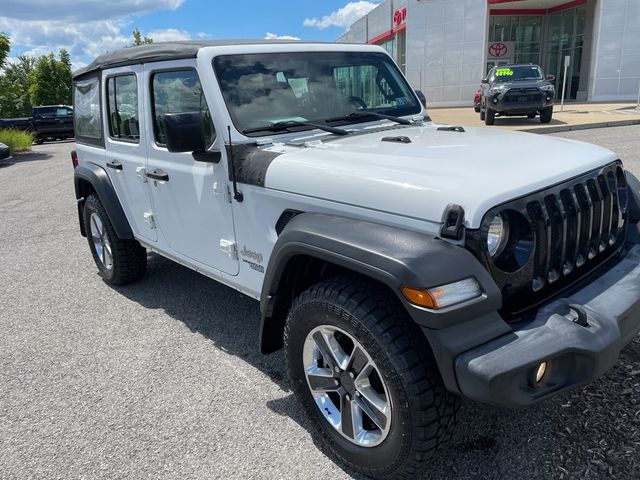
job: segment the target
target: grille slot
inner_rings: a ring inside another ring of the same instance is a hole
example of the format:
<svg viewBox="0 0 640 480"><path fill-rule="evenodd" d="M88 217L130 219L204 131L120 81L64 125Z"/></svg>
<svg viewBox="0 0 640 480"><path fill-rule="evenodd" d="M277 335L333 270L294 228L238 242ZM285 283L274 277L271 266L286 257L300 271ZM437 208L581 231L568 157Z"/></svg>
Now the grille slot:
<svg viewBox="0 0 640 480"><path fill-rule="evenodd" d="M510 272L500 270L486 252L479 255L503 293L503 312L510 316L515 316L543 302L576 283L597 269L621 250L625 243L627 212L620 209L619 189L621 162L616 162L600 169L492 209L484 218L487 222L500 212L514 210L525 216L530 222L535 245L529 261L518 271ZM481 245L486 238L479 236L473 245Z"/></svg>

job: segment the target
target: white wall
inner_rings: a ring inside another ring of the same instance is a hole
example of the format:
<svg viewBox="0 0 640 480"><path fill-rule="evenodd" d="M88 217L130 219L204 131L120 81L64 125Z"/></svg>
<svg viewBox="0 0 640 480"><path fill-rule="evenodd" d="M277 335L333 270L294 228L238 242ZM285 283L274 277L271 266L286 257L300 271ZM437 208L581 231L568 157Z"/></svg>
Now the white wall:
<svg viewBox="0 0 640 480"><path fill-rule="evenodd" d="M633 100L637 98L640 81L640 50L637 45L640 38L640 0L597 0L594 30L593 62L591 66L589 99L593 101Z"/></svg>
<svg viewBox="0 0 640 480"><path fill-rule="evenodd" d="M470 105L483 75L486 61L485 45L487 44L489 7L486 0L409 0L407 22L407 76L412 86L423 91L430 106L446 105L451 106L461 106Z"/></svg>

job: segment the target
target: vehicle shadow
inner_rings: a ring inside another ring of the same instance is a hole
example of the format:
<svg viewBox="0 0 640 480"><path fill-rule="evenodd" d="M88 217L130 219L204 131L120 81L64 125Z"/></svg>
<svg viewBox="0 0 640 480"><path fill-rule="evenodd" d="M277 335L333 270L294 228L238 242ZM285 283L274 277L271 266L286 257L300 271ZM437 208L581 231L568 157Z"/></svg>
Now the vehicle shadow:
<svg viewBox="0 0 640 480"><path fill-rule="evenodd" d="M41 161L51 159L54 155L47 153L30 152L26 153L19 153L15 154L8 160L4 160L0 161L0 169L12 166L17 164L29 162Z"/></svg>
<svg viewBox="0 0 640 480"><path fill-rule="evenodd" d="M556 126L567 125L568 123L554 118L547 124L542 124L537 117L535 119L531 119L524 117L496 117L495 124L497 126L511 126L534 127L541 127Z"/></svg>
<svg viewBox="0 0 640 480"><path fill-rule="evenodd" d="M265 356L258 351L258 343L260 315L258 302L232 289L189 269L156 254L150 254L148 258L148 269L144 281L121 287L114 287L119 293L147 308L162 311L184 324L193 332L201 334L212 342L215 347L242 359L268 376L284 391L288 388L284 373L284 364L281 353Z"/></svg>

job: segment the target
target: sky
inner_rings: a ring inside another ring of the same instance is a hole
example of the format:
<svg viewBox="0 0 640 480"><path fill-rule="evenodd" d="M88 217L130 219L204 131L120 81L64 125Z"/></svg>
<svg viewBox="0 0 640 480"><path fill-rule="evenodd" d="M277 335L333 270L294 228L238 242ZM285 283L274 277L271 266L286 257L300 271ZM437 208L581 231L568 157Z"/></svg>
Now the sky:
<svg viewBox="0 0 640 480"><path fill-rule="evenodd" d="M38 55L56 52L63 48L69 50L74 69L82 67L101 53L118 49L132 43L132 31L136 28L156 42L195 39L246 38L274 38L291 37L304 40L333 41L345 31L349 25L375 7L381 0L256 0L19 0L0 0L0 31L10 35L12 47L9 61L21 54Z"/></svg>

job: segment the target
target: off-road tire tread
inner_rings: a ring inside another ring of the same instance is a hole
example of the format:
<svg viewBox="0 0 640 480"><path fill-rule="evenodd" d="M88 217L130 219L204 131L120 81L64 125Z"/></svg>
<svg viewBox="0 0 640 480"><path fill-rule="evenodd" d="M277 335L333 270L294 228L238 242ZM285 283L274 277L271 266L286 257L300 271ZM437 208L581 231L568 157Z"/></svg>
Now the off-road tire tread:
<svg viewBox="0 0 640 480"><path fill-rule="evenodd" d="M112 253L114 265L112 276L101 275L106 282L113 285L124 285L132 283L141 279L145 275L147 264L147 253L145 248L141 246L138 241L131 239L122 239L118 237L104 207L96 194L91 194L85 201L85 226L90 247L92 254L98 266L99 261L96 256L92 243L90 228L87 221L87 209L94 209L100 216L112 247Z"/></svg>
<svg viewBox="0 0 640 480"><path fill-rule="evenodd" d="M400 459L393 465L383 470L374 470L350 463L334 448L333 440L314 419L316 428L334 454L350 468L362 474L377 478L412 478L427 465L426 461L443 445L451 440L459 406L459 399L445 389L432 353L423 334L407 313L397 298L385 287L363 277L346 275L328 280L311 287L294 300L288 315L284 332L285 352L288 348L289 332L296 313L310 305L322 306L348 322L364 325L372 338L391 362L399 378L408 402L411 420L412 440L409 447L405 447ZM376 359L380 352L370 352ZM289 378L292 378L288 363Z"/></svg>

